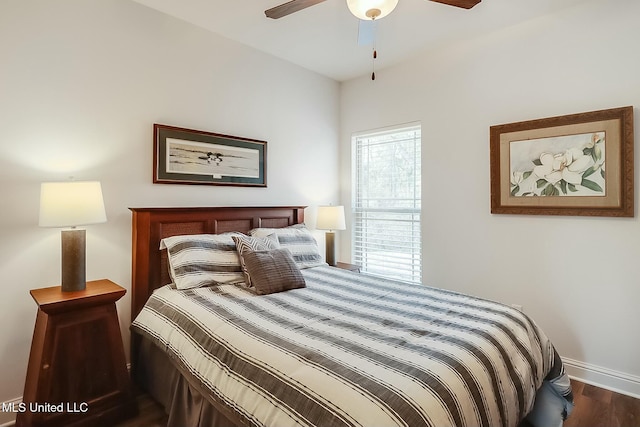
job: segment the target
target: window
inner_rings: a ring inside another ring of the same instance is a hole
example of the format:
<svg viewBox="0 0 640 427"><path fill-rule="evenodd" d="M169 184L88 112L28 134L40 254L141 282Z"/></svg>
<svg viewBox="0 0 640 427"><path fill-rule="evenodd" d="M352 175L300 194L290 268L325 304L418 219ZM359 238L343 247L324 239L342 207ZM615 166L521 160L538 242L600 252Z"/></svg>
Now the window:
<svg viewBox="0 0 640 427"><path fill-rule="evenodd" d="M380 131L359 134L353 137L354 184L353 193L353 240L352 253L354 262L360 266L363 272L417 283L421 283L421 129L419 124Z"/></svg>

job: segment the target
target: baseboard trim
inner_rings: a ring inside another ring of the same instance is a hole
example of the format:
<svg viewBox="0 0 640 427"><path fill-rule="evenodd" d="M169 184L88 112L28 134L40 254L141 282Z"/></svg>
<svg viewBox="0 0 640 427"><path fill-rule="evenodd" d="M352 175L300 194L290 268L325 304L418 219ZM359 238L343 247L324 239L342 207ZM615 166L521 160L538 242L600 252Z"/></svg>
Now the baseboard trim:
<svg viewBox="0 0 640 427"><path fill-rule="evenodd" d="M16 412L7 411L3 410L9 406L17 408L22 401L22 396L17 398L0 403L4 407L0 407L0 427L13 427L15 424Z"/></svg>
<svg viewBox="0 0 640 427"><path fill-rule="evenodd" d="M640 399L640 376L630 374L568 358L562 358L566 371L570 377L585 383Z"/></svg>

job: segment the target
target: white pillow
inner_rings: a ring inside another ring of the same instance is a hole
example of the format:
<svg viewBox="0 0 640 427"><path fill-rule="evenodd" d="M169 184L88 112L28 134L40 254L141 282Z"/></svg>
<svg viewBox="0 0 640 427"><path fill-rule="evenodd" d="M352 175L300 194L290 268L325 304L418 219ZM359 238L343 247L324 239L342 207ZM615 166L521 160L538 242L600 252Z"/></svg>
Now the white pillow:
<svg viewBox="0 0 640 427"><path fill-rule="evenodd" d="M323 260L319 250L317 242L309 230L303 225L295 225L290 227L280 228L258 228L251 230L249 234L254 237L265 237L271 234L275 234L281 247L289 249L297 265L300 269L309 268L323 265L327 265Z"/></svg>
<svg viewBox="0 0 640 427"><path fill-rule="evenodd" d="M244 278L239 257L232 236L242 234L238 233L228 233L219 235L190 235L167 237L160 242L160 249L167 249L168 253L169 269L170 276L178 289L188 289L219 284L244 283Z"/></svg>

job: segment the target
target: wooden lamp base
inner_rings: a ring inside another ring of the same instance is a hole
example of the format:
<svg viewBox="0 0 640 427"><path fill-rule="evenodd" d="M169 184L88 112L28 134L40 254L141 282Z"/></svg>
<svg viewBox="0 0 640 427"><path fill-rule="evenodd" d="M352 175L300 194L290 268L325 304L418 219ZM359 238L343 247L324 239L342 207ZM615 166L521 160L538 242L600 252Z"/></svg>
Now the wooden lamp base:
<svg viewBox="0 0 640 427"><path fill-rule="evenodd" d="M335 232L330 231L326 233L326 262L331 266L336 266L335 253Z"/></svg>
<svg viewBox="0 0 640 427"><path fill-rule="evenodd" d="M61 232L62 254L62 279L61 288L62 292L80 291L86 289L86 230L82 229L73 229L71 230L65 230Z"/></svg>

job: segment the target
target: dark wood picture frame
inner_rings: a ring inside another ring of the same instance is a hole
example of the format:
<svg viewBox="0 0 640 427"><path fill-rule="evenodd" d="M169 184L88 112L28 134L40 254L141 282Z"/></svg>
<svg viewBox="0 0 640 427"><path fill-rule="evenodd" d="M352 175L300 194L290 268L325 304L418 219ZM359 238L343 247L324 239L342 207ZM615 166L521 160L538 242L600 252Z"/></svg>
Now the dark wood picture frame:
<svg viewBox="0 0 640 427"><path fill-rule="evenodd" d="M266 173L267 142L258 140L159 124L154 124L154 151L153 182L165 184L195 184L267 187Z"/></svg>
<svg viewBox="0 0 640 427"><path fill-rule="evenodd" d="M490 126L491 214L556 215L634 217L634 147L633 106L623 107L500 125Z"/></svg>

